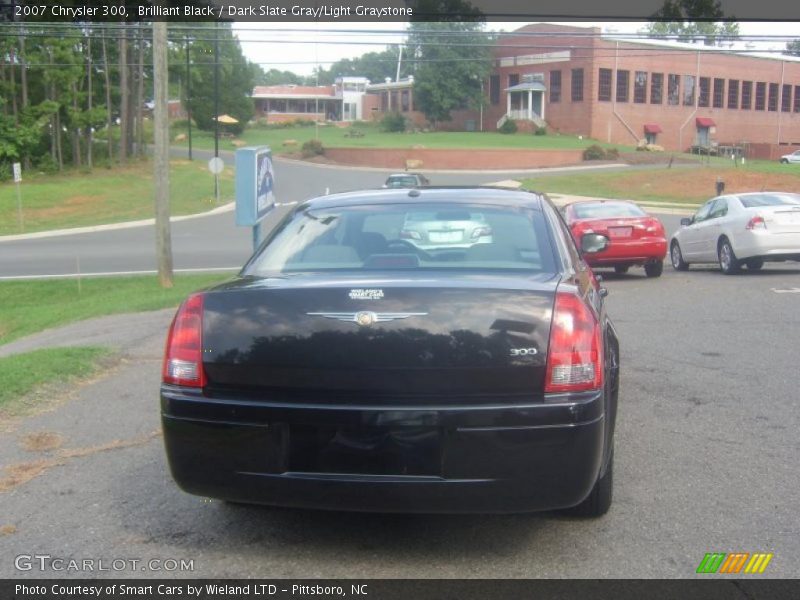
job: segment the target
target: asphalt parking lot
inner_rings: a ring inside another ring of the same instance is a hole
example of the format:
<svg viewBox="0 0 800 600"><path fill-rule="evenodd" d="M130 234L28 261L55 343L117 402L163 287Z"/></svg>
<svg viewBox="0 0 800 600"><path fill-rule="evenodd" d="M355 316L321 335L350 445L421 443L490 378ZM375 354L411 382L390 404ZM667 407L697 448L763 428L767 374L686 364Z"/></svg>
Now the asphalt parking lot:
<svg viewBox="0 0 800 600"><path fill-rule="evenodd" d="M585 521L553 514L498 516L427 516L350 514L236 506L186 495L174 487L167 470L160 438L157 393L163 336L172 311L151 315L134 338L117 340L126 356L114 369L59 401L51 411L5 426L0 449L18 473L38 475L3 492L0 525L9 529L0 538L0 577L165 576L161 570L137 567L94 573L15 568L15 556L39 554L79 559L192 560L193 571L169 572L169 576L222 577L691 577L706 552L774 552L765 576L793 577L800 571L800 540L797 513L799 480L798 469L797 343L800 328L800 265L766 265L763 271L728 278L709 266L677 274L668 265L660 279L646 279L641 268L624 275L604 272L610 310L622 343L622 383L616 442L615 502L607 517ZM30 452L20 446L28 434L47 430L62 436L61 450Z"/></svg>

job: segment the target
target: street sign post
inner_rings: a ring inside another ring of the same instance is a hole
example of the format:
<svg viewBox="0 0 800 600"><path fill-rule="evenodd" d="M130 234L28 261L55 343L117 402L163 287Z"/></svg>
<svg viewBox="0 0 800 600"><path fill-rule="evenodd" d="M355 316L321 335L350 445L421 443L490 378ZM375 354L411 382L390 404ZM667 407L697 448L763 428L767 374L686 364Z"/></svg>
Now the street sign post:
<svg viewBox="0 0 800 600"><path fill-rule="evenodd" d="M223 159L217 156L210 159L208 163L208 167L210 172L214 175L215 179L215 201L218 205L219 201L219 175L223 172L224 168L224 163Z"/></svg>
<svg viewBox="0 0 800 600"><path fill-rule="evenodd" d="M253 246L255 251L258 245L260 234L260 223L267 214L276 207L276 201L274 189L275 179L271 149L265 146L240 148L235 152L236 224L240 226L249 226L253 228Z"/></svg>
<svg viewBox="0 0 800 600"><path fill-rule="evenodd" d="M20 186L22 179L21 163L15 162L12 167L14 180L17 192L18 208L18 220L20 231L24 231L24 224L22 206L21 188Z"/></svg>

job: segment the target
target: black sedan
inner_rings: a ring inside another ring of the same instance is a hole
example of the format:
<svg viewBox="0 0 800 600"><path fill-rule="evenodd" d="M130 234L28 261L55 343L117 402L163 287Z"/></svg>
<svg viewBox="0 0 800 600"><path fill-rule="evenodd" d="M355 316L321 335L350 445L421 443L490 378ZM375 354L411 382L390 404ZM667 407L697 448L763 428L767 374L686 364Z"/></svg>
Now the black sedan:
<svg viewBox="0 0 800 600"><path fill-rule="evenodd" d="M486 188L367 191L325 196L300 204L269 236L234 280L191 296L180 306L168 335L161 390L162 419L167 454L174 479L186 492L238 502L313 508L391 512L514 512L571 508L574 514L602 516L612 503L613 441L619 378L619 340L604 310L603 293L581 255L602 250L608 240L594 232L582 236L580 252L558 212L546 198L534 193ZM458 234L458 219L447 221L447 214L479 213L493 232L491 243L418 247L401 236L409 215L421 210L439 213L444 240Z"/></svg>

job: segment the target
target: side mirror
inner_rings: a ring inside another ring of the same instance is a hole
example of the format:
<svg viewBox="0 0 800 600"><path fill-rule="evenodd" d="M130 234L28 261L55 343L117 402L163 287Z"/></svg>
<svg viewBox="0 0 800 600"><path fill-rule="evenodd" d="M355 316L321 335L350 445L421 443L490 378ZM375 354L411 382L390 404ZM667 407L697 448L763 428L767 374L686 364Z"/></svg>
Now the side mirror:
<svg viewBox="0 0 800 600"><path fill-rule="evenodd" d="M598 253L606 249L609 243L609 238L603 235L594 233L588 233L581 236L581 240L580 243L582 252L586 254Z"/></svg>
<svg viewBox="0 0 800 600"><path fill-rule="evenodd" d="M690 218L683 218L680 220L680 224L683 228L692 224L692 219Z"/></svg>

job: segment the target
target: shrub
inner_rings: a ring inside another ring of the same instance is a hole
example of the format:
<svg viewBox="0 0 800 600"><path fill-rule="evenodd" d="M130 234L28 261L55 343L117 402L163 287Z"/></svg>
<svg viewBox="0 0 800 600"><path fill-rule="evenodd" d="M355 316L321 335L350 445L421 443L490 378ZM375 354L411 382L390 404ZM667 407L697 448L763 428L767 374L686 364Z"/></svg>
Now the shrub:
<svg viewBox="0 0 800 600"><path fill-rule="evenodd" d="M511 119L506 119L500 127L498 128L498 132L502 134L512 134L516 133L518 129L515 121Z"/></svg>
<svg viewBox="0 0 800 600"><path fill-rule="evenodd" d="M547 131L546 127L537 127L534 131L534 135L539 136L543 136L547 135Z"/></svg>
<svg viewBox="0 0 800 600"><path fill-rule="evenodd" d="M314 139L304 142L301 148L301 155L305 158L309 158L315 156L324 154L324 148L322 144L319 140Z"/></svg>
<svg viewBox="0 0 800 600"><path fill-rule="evenodd" d="M404 132L406 127L405 119L399 112L392 112L386 114L381 121L381 129L386 132Z"/></svg>
<svg viewBox="0 0 800 600"><path fill-rule="evenodd" d="M615 160L619 158L619 150L616 148L611 148L606 150L606 158L610 160Z"/></svg>
<svg viewBox="0 0 800 600"><path fill-rule="evenodd" d="M606 157L606 151L600 146L595 144L586 148L583 153L583 158L585 161L596 160L604 160Z"/></svg>
<svg viewBox="0 0 800 600"><path fill-rule="evenodd" d="M52 174L58 172L58 163L54 160L50 154L44 154L36 161L35 165L35 169L46 174Z"/></svg>

